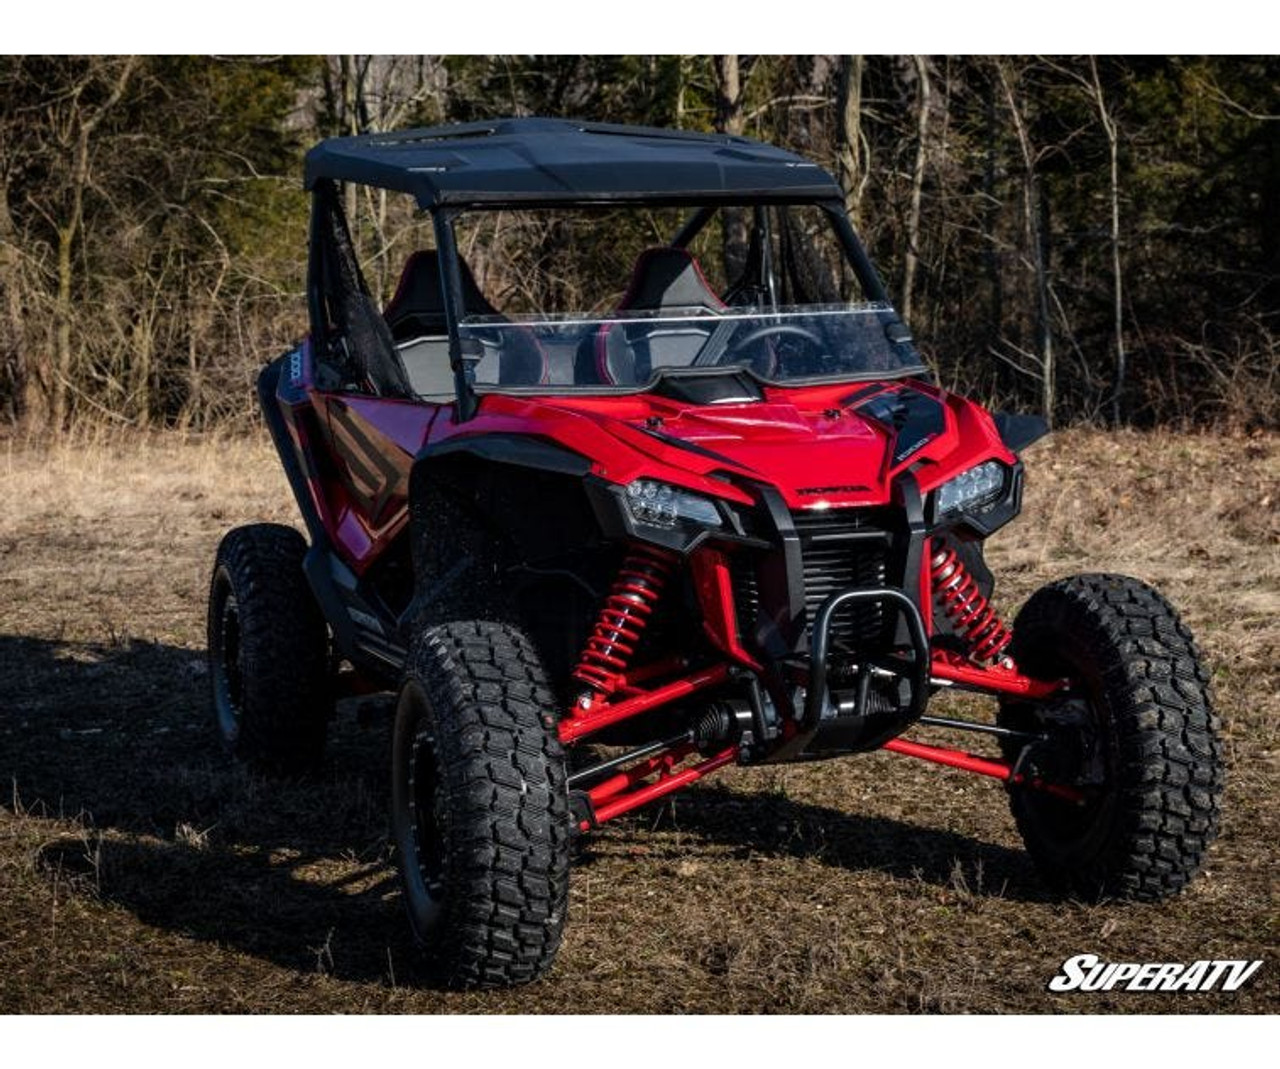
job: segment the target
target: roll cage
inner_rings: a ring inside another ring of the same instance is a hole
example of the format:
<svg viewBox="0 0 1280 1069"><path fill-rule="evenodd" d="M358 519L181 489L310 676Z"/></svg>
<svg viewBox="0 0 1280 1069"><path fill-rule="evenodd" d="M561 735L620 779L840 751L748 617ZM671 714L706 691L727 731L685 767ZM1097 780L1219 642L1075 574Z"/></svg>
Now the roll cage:
<svg viewBox="0 0 1280 1069"><path fill-rule="evenodd" d="M797 205L818 208L830 225L845 260L867 300L889 305L885 289L845 214L838 185L825 171L801 157L745 138L529 118L324 141L307 155L306 184L312 195L308 290L311 336L328 386L360 388L376 395L411 399L414 394L394 341L362 273L337 189L343 180L411 194L430 216L438 258L445 327L459 423L473 418L477 405L475 366L483 354L479 343L460 328L466 315L456 222L467 211L528 207L586 208L625 205L690 208L691 212L669 242L673 248L687 248L723 208L751 212L745 267L725 292L730 301L749 292L767 307L778 307L782 286L771 248L770 207ZM890 339L909 343L909 331L898 322Z"/></svg>

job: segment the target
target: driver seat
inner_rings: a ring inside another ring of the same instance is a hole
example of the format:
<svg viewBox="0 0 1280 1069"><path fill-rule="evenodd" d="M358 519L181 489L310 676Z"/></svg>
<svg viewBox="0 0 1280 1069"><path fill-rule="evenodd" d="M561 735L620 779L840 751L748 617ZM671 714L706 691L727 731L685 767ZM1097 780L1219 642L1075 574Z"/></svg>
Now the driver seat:
<svg viewBox="0 0 1280 1069"><path fill-rule="evenodd" d="M450 362L444 298L438 253L434 250L414 251L406 262L395 294L382 312L393 338L415 395L434 400L451 399L455 393L454 376ZM486 343L484 356L476 366L475 377L477 384L525 386L544 384L549 380L548 357L532 332L523 327L505 326L488 331L473 325L468 333ZM504 319L482 294L466 262L458 259L464 310L468 316L489 317L496 325Z"/></svg>
<svg viewBox="0 0 1280 1069"><path fill-rule="evenodd" d="M699 320L685 324L666 322L653 329L640 322L615 322L602 325L594 339L595 371L599 382L619 386L643 385L656 367L689 367L714 331L715 324ZM628 290L617 306L618 311L639 310L669 313L674 317L718 315L727 308L709 284L694 256L684 248L664 246L647 249L637 259Z"/></svg>

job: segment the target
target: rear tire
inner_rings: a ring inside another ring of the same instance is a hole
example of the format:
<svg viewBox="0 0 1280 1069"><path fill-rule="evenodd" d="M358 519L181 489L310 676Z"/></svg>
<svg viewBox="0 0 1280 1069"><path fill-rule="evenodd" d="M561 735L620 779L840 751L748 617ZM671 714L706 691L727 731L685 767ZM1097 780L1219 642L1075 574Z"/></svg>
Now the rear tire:
<svg viewBox="0 0 1280 1069"><path fill-rule="evenodd" d="M405 904L413 934L442 982L453 987L497 987L533 981L545 973L554 960L566 919L570 844L570 823L565 762L556 731L555 699L532 645L520 630L504 623L465 621L424 628L412 645L399 698L393 739L391 822Z"/></svg>
<svg viewBox="0 0 1280 1069"><path fill-rule="evenodd" d="M1208 693L1209 676L1189 631L1162 595L1134 578L1110 575L1081 575L1048 585L1032 596L1015 620L1012 655L1023 672L1040 679L1070 678L1080 699L1054 708L1007 700L1001 705L1000 724L1022 730L1049 730L1054 742L1047 753L1030 757L1048 779L1079 782L1088 799L1081 806L1035 790L1013 790L1010 806L1027 848L1050 885L1088 900L1109 896L1155 901L1180 891L1200 867L1217 831L1224 770L1218 720Z"/></svg>
<svg viewBox="0 0 1280 1069"><path fill-rule="evenodd" d="M314 600L302 568L308 543L295 529L273 524L257 524L232 529L219 544L211 584L208 617L208 655L216 729L229 751L264 772L295 775L313 768L320 760L334 702L329 670L329 650L326 624Z"/></svg>

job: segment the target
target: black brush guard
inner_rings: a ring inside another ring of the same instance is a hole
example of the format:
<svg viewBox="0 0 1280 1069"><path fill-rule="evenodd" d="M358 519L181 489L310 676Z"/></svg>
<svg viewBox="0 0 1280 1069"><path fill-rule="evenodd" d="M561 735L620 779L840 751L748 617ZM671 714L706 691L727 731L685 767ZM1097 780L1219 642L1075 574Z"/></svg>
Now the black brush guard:
<svg viewBox="0 0 1280 1069"><path fill-rule="evenodd" d="M929 696L930 670L930 648L924 623L917 605L901 591L888 588L849 588L828 596L817 610L809 634L809 678L799 732L770 758L775 761L807 758L874 749L904 731L923 715ZM869 715L870 663L862 665L854 691L853 708L834 717L822 718L829 700L828 671L829 646L833 618L842 605L858 602L878 602L897 614L904 623L911 650L911 663L898 663L889 671L909 684L909 698L901 709L889 714Z"/></svg>

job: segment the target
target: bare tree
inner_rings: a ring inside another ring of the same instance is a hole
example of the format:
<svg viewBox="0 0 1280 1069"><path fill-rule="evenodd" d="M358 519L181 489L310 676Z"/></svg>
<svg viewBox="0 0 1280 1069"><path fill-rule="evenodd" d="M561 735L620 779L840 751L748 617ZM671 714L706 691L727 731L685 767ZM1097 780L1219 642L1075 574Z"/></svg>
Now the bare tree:
<svg viewBox="0 0 1280 1069"><path fill-rule="evenodd" d="M61 99L51 106L53 141L67 162L66 197L61 216L55 222L57 241L57 287L54 305L54 367L49 379L48 415L51 426L62 429L68 418L68 391L71 381L73 357L73 298L74 278L73 255L84 222L84 201L92 179L91 154L94 134L102 120L121 101L138 58L130 56L119 59L90 58L82 76ZM90 90L106 86L105 98L95 103L87 102Z"/></svg>
<svg viewBox="0 0 1280 1069"><path fill-rule="evenodd" d="M1034 368L1034 372L1029 372L1025 365L1013 364L1025 373L1035 373L1041 385L1041 414L1052 425L1056 398L1056 379L1046 241L1043 232L1043 207L1038 173L1039 153L1032 141L1023 109L1017 98L1015 79L1005 61L997 60L997 70L1019 147L1023 168L1023 221L1027 258L1033 275L1036 305L1036 351L1034 355L1018 350L1019 355L1028 360Z"/></svg>
<svg viewBox="0 0 1280 1069"><path fill-rule="evenodd" d="M1107 145L1108 159L1109 248L1111 264L1112 341L1114 352L1114 380L1110 398L1111 422L1118 426L1122 420L1122 400L1127 374L1127 354L1124 332L1124 293L1121 240L1121 200L1119 154L1120 137L1117 122L1107 100L1095 56L1088 56L1080 66L1043 59L1049 68L1078 85L1096 115Z"/></svg>
<svg viewBox="0 0 1280 1069"><path fill-rule="evenodd" d="M438 121L442 116L443 70L437 57L389 55L328 56L324 67L325 103L332 125L342 133L352 135L399 129L415 121ZM387 191L365 187L359 191L353 182L346 185L344 207L356 239L368 238L365 249L370 275L368 281L376 299L386 298L393 283L390 252L405 233L404 218L393 219Z"/></svg>
<svg viewBox="0 0 1280 1069"><path fill-rule="evenodd" d="M909 203L906 224L906 249L904 259L901 304L902 318L910 324L912 316L915 282L919 260L921 205L927 156L932 92L927 57L916 55L912 59L917 85L916 128L916 148L912 170Z"/></svg>
<svg viewBox="0 0 1280 1069"><path fill-rule="evenodd" d="M745 129L744 88L749 69L745 75L739 56L734 55L713 56L716 96L716 131L732 135L741 135ZM723 254L726 279L734 280L740 276L745 266L748 248L748 227L745 212L735 208L724 211Z"/></svg>
<svg viewBox="0 0 1280 1069"><path fill-rule="evenodd" d="M862 89L865 61L862 55L850 56L840 56L837 97L837 131L836 135L838 175L845 197L846 209L856 228L861 222L861 206L869 176L868 160L869 150L862 128Z"/></svg>
<svg viewBox="0 0 1280 1069"><path fill-rule="evenodd" d="M1117 125L1108 104L1099 75L1095 56L1090 56L1087 86L1107 141L1109 161L1110 237L1113 286L1113 340L1115 352L1115 380L1111 398L1112 422L1118 426L1122 418L1122 400L1127 370L1127 355L1125 346L1123 308L1124 301L1121 250L1120 182L1119 173L1119 137Z"/></svg>
<svg viewBox="0 0 1280 1069"><path fill-rule="evenodd" d="M15 156L10 141L12 118L7 108L0 125L0 292L4 296L0 306L0 402L5 405L7 420L15 423L29 399L26 392L34 386L28 374L28 355L23 336L22 291L23 258L22 241L11 209L10 176ZM12 99L6 91L9 85L0 85L0 107L4 107ZM21 76L21 59L15 61L17 77Z"/></svg>

